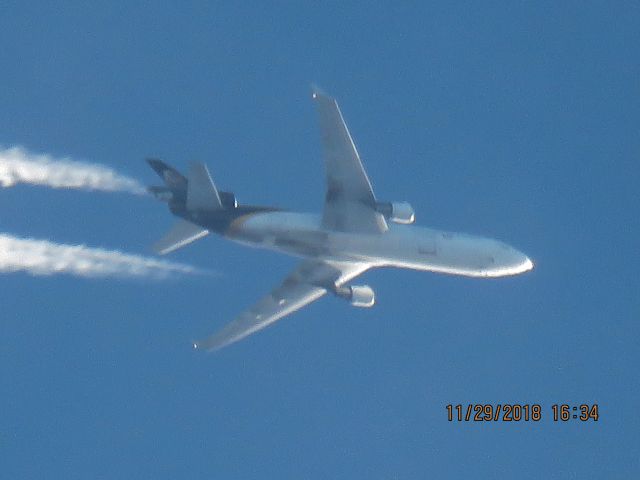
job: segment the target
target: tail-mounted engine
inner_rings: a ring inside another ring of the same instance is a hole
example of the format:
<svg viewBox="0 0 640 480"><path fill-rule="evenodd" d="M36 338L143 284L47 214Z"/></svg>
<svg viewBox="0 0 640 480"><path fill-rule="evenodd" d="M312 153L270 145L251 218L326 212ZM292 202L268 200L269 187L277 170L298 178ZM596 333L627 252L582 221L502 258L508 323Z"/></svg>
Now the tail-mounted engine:
<svg viewBox="0 0 640 480"><path fill-rule="evenodd" d="M380 202L376 204L376 210L384 216L389 221L400 224L413 224L415 221L415 213L411 205L407 202Z"/></svg>
<svg viewBox="0 0 640 480"><path fill-rule="evenodd" d="M371 287L365 285L361 286L344 286L336 288L334 293L339 297L349 301L354 307L368 308L373 306L375 302L375 294Z"/></svg>
<svg viewBox="0 0 640 480"><path fill-rule="evenodd" d="M238 203L234 193L230 192L219 191L219 196L223 207L229 209L234 209L238 207Z"/></svg>
<svg viewBox="0 0 640 480"><path fill-rule="evenodd" d="M146 188L154 197L161 201L169 203L184 203L186 200L186 192L178 188L171 188L163 186L151 186ZM220 191L218 192L222 206L227 209L234 209L238 207L238 203L235 194L231 192Z"/></svg>

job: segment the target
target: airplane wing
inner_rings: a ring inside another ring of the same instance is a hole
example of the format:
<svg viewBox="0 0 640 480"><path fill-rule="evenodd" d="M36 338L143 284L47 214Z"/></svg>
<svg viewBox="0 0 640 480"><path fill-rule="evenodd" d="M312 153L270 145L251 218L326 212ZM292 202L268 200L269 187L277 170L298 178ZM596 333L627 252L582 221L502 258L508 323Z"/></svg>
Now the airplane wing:
<svg viewBox="0 0 640 480"><path fill-rule="evenodd" d="M370 182L364 169L358 153L335 99L314 87L313 96L318 108L327 182L327 188L322 223L325 228L339 231L365 233L384 233L388 228L384 217L375 210L376 201Z"/></svg>
<svg viewBox="0 0 640 480"><path fill-rule="evenodd" d="M214 351L237 341L265 327L311 303L324 295L333 283L339 286L355 277L370 268L369 264L338 262L329 262L313 260L305 260L297 266L295 270L286 277L282 284L260 300L251 308L242 313L230 323L213 335L205 339L194 343L194 348Z"/></svg>

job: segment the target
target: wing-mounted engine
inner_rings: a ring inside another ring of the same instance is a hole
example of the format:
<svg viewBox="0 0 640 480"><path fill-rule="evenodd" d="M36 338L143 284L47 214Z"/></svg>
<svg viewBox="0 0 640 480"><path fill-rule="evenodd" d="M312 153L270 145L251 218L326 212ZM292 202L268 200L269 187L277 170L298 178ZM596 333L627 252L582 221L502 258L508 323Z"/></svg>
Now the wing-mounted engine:
<svg viewBox="0 0 640 480"><path fill-rule="evenodd" d="M361 286L344 286L336 288L334 293L339 297L349 301L354 307L368 308L373 306L375 302L375 294L371 287L367 285Z"/></svg>
<svg viewBox="0 0 640 480"><path fill-rule="evenodd" d="M376 210L388 220L395 223L402 224L413 224L415 221L415 213L411 205L407 202L380 202L376 204Z"/></svg>

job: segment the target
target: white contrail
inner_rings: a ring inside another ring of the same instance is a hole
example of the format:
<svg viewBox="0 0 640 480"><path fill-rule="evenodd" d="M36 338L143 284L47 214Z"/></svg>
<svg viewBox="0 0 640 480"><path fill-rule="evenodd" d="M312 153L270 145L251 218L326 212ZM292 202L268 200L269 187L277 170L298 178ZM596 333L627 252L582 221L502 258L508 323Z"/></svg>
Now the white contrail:
<svg viewBox="0 0 640 480"><path fill-rule="evenodd" d="M132 178L119 174L112 169L101 165L76 161L68 158L55 158L45 154L34 154L21 147L16 146L6 149L0 148L0 186L9 187L19 183L48 186L54 188L62 188L111 191L123 191L136 194L145 194L145 188Z"/></svg>
<svg viewBox="0 0 640 480"><path fill-rule="evenodd" d="M20 271L35 275L67 274L76 276L93 278L108 277L141 277L162 279L172 274L198 274L207 273L192 266L160 260L150 257L128 254L119 251L91 248L81 245L58 244L50 241L27 238L20 238L0 233L0 273L7 273Z"/></svg>

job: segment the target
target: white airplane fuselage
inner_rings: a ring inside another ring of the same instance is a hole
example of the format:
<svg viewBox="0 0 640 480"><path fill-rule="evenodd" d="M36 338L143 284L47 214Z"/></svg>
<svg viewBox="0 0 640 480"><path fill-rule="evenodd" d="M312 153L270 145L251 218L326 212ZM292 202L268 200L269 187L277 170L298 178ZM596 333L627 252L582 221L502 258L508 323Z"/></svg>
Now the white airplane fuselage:
<svg viewBox="0 0 640 480"><path fill-rule="evenodd" d="M229 239L249 246L277 251L304 258L315 258L326 261L365 263L375 267L385 266L477 277L497 277L520 274L533 268L533 263L525 254L500 241L482 237L389 222L387 231L381 234L346 233L322 229L320 215L279 211L249 213L234 220L224 235Z"/></svg>
<svg viewBox="0 0 640 480"><path fill-rule="evenodd" d="M371 268L394 267L474 277L499 277L523 273L533 268L533 263L525 254L498 240L413 226L415 212L408 202L382 202L377 199L336 100L315 88L312 95L319 112L326 185L323 209L321 215L290 212L270 207L239 204L232 192L218 190L205 164L193 162L186 176L158 159L149 159L149 164L164 181L164 186L149 187L150 192L167 203L172 213L181 218L153 247L159 254L166 254L212 233L249 246L276 251L303 258L278 286L214 334L193 344L196 349L217 350L266 327L329 293L348 301L355 307L373 307L376 294L369 285L352 285L354 279Z"/></svg>

